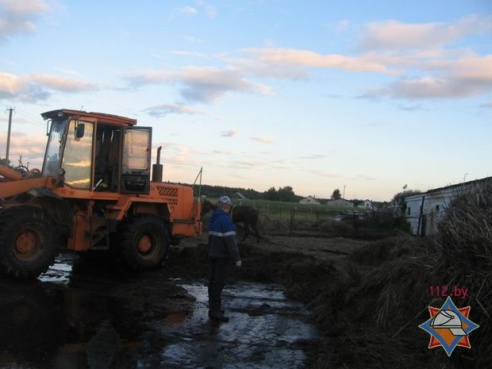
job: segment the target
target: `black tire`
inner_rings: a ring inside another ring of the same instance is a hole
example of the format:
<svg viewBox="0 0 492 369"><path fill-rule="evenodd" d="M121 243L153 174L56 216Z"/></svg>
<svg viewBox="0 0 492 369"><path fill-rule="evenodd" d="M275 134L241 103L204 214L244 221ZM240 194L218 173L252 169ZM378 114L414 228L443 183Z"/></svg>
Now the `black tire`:
<svg viewBox="0 0 492 369"><path fill-rule="evenodd" d="M22 165L15 167L14 170L22 174L23 178L24 177L28 176L29 172L29 169L25 166Z"/></svg>
<svg viewBox="0 0 492 369"><path fill-rule="evenodd" d="M116 247L123 262L133 271L139 271L152 270L161 266L166 256L169 245L169 239L165 224L163 219L152 215L140 215L129 219L122 224L119 231L116 243L113 247Z"/></svg>
<svg viewBox="0 0 492 369"><path fill-rule="evenodd" d="M12 277L25 279L36 278L42 273L46 272L51 264L53 264L58 250L58 238L55 232L55 227L48 214L40 208L29 206L18 206L5 210L0 213L0 270L5 274Z"/></svg>
<svg viewBox="0 0 492 369"><path fill-rule="evenodd" d="M36 168L32 168L34 169L29 170L29 174L32 176L37 176L35 177L41 176L41 172L40 169Z"/></svg>

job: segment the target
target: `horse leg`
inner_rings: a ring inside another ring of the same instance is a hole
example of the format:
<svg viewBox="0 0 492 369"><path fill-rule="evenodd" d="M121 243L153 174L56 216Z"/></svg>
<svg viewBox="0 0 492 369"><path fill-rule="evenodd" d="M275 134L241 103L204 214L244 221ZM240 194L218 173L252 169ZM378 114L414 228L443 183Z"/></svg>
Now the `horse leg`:
<svg viewBox="0 0 492 369"><path fill-rule="evenodd" d="M250 232L249 223L245 222L243 224L244 236L241 242L244 242L248 236Z"/></svg>
<svg viewBox="0 0 492 369"><path fill-rule="evenodd" d="M257 243L259 243L260 239L260 235L258 230L256 224L251 224L252 227L254 231L255 235L257 239Z"/></svg>

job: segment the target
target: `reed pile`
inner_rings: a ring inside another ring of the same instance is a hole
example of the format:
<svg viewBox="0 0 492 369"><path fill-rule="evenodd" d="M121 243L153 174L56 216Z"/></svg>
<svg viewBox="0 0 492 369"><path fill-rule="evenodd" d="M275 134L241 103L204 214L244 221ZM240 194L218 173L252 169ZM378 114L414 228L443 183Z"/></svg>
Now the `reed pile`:
<svg viewBox="0 0 492 369"><path fill-rule="evenodd" d="M374 368L397 367L401 369L412 368L491 368L490 357L492 350L492 277L492 184L490 182L459 195L450 205L445 217L440 224L438 234L433 238L418 238L403 234L387 239L371 243L357 251L338 268L342 277L334 278L330 275L325 281L327 286L311 303L314 319L330 338L326 348L311 367L318 368ZM458 347L449 358L442 348L428 349L429 335L417 326L429 319L428 305L440 308L447 297L431 295L430 286L448 286L449 292L456 286L469 289L466 299L455 297L453 301L457 307L471 306L470 319L481 326L469 336L473 348L469 349ZM330 280L339 281L339 286L330 285Z"/></svg>

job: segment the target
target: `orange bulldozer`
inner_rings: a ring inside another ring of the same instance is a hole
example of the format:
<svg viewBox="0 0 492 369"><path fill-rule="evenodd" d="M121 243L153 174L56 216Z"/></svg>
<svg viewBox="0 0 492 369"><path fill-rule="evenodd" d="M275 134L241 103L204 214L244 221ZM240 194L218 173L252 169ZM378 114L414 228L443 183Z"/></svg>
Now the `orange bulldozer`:
<svg viewBox="0 0 492 369"><path fill-rule="evenodd" d="M150 270L162 265L170 245L177 244L181 238L199 236L202 232L200 196L194 194L195 186L178 185L162 181L162 168L159 147L156 164L151 165L152 138L152 127L138 127L135 119L107 114L64 109L45 112L41 115L48 123L48 139L42 169L23 173L0 164L0 273L21 279L36 278L47 270L54 261L59 249L66 249L78 252L101 249L110 250L131 270Z"/></svg>

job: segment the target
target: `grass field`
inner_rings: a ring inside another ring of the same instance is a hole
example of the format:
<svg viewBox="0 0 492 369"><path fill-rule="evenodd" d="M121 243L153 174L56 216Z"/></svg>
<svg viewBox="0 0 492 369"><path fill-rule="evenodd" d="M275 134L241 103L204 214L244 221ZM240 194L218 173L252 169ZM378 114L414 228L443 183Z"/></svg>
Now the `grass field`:
<svg viewBox="0 0 492 369"><path fill-rule="evenodd" d="M356 213L356 214L363 215L370 213L371 209L363 208L334 206L323 204L302 204L295 202L274 201L264 200L233 200L233 205L248 205L258 209L260 216L260 221L262 217L266 219L288 221L294 219L298 221L314 221L322 219L333 218L338 216ZM209 198L209 201L214 202L217 200Z"/></svg>

